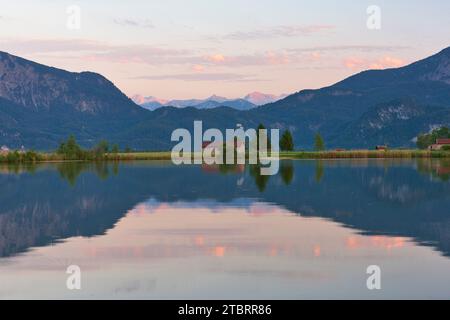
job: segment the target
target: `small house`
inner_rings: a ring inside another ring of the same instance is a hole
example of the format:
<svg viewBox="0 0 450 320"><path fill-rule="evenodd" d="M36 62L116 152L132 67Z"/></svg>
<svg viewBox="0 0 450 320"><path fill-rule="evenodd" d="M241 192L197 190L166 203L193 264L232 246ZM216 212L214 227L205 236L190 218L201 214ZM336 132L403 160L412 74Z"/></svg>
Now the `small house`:
<svg viewBox="0 0 450 320"><path fill-rule="evenodd" d="M202 149L205 149L213 142L209 141L206 141L202 142Z"/></svg>
<svg viewBox="0 0 450 320"><path fill-rule="evenodd" d="M378 151L384 151L388 150L388 147L385 145L379 145L374 148Z"/></svg>
<svg viewBox="0 0 450 320"><path fill-rule="evenodd" d="M450 146L450 138L439 138L441 139L436 139L436 143L431 145L429 148L429 150L440 150L445 146Z"/></svg>

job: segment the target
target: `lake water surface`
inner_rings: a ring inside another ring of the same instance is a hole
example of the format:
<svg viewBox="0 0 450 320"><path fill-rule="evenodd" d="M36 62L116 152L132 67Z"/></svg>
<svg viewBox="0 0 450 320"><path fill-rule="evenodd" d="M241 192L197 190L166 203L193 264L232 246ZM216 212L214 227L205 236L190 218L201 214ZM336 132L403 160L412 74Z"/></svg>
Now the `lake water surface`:
<svg viewBox="0 0 450 320"><path fill-rule="evenodd" d="M117 299L268 299L353 298L363 299L400 298L429 298L450 299L450 161L424 160L376 160L282 161L279 176L261 177L255 167L174 166L166 162L141 162L114 164L50 164L28 167L0 166L0 299L22 298ZM381 267L381 290L368 290L366 269L370 264ZM75 264L81 268L81 290L68 290L66 268Z"/></svg>

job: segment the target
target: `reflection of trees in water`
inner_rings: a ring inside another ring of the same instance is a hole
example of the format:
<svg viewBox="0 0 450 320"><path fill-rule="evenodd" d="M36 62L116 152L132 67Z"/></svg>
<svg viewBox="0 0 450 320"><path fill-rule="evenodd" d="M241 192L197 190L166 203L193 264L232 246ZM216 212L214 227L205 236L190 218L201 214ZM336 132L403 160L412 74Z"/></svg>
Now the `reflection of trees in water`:
<svg viewBox="0 0 450 320"><path fill-rule="evenodd" d="M106 180L109 176L109 164L106 162L62 162L57 165L57 169L60 175L63 179L68 181L71 186L75 185L77 179L82 172L87 171L91 171L95 173L101 180ZM116 176L119 170L118 163L112 163L113 168L113 172Z"/></svg>
<svg viewBox="0 0 450 320"><path fill-rule="evenodd" d="M0 174L2 173L11 174L30 173L35 173L37 169L38 165L34 163L8 163L6 164L1 164L0 167Z"/></svg>
<svg viewBox="0 0 450 320"><path fill-rule="evenodd" d="M107 163L105 162L95 162L94 172L98 175L100 179L105 180L108 178L109 174L109 167Z"/></svg>
<svg viewBox="0 0 450 320"><path fill-rule="evenodd" d="M203 165L202 168L205 172L216 173L225 174L223 175L232 174L240 174L244 172L246 167L243 165L229 165L223 164L221 165ZM264 192L266 188L271 176L265 176L261 175L262 166L260 164L256 165L248 165L247 168L249 171L250 175L254 180L257 187L260 192ZM292 183L294 176L294 166L292 160L288 160L280 162L279 174L281 178L285 185L289 185Z"/></svg>
<svg viewBox="0 0 450 320"><path fill-rule="evenodd" d="M324 173L324 166L323 161L319 160L317 161L316 162L315 175L315 179L317 183L320 183L323 177Z"/></svg>
<svg viewBox="0 0 450 320"><path fill-rule="evenodd" d="M118 175L119 171L119 163L116 161L115 161L112 166L113 168L113 173L116 177Z"/></svg>
<svg viewBox="0 0 450 320"><path fill-rule="evenodd" d="M119 172L119 162L106 162L102 161L94 162L71 162L61 162L56 164L57 171L64 180L68 181L71 186L75 185L78 178L82 172L89 171L94 172L100 179L105 180L110 176L110 167L112 167L112 173L116 176ZM4 164L0 165L0 174L11 174L34 173L38 170L46 167L50 164L22 163L14 163L10 164Z"/></svg>
<svg viewBox="0 0 450 320"><path fill-rule="evenodd" d="M294 168L292 160L287 160L289 161L282 161L280 165L280 175L282 180L285 184L286 185L290 185L294 177Z"/></svg>
<svg viewBox="0 0 450 320"><path fill-rule="evenodd" d="M57 240L73 236L79 236L88 237L100 235L115 225L120 218L137 203L143 201L146 197L139 194L125 193L113 183L103 181L100 177L105 177L110 170L104 168L110 164L114 169L114 163L108 163L99 164L83 162L66 162L55 164L41 164L34 167L10 167L9 170L19 171L18 175L12 179L7 175L14 173L5 172L3 167L0 168L0 257L10 256L27 250L31 247L47 245ZM75 183L83 172L92 172L93 174L86 177L84 183ZM129 182L125 175L121 177L122 183ZM36 174L31 175L32 170L37 170ZM131 181L139 181L138 176Z"/></svg>
<svg viewBox="0 0 450 320"><path fill-rule="evenodd" d="M88 163L81 162L77 163L71 162L64 162L57 165L57 169L60 175L60 177L69 182L70 185L73 186L76 184L76 181L81 172L87 170L87 169L89 165Z"/></svg>
<svg viewBox="0 0 450 320"><path fill-rule="evenodd" d="M304 216L324 217L369 234L385 234L412 237L422 244L432 245L450 258L450 218L448 214L450 184L428 179L433 170L439 172L449 167L449 161L378 161L312 161L280 161L280 178L260 175L261 166L246 166L247 173L228 166L228 175L221 174L218 167L200 168L196 166L154 166L144 165L122 166L117 177L105 182L95 176L111 177L120 165L113 162L99 164L83 162L32 166L27 169L37 171L35 175L25 174L11 180L7 172L27 172L24 166L0 167L0 197L0 256L11 255L35 246L46 245L55 239L62 239L73 236L91 236L103 234L136 205L151 198L161 202L176 203L180 201L193 202L203 199L213 199L220 203L228 203L236 198L255 199L281 206L287 210L300 213ZM237 189L232 175L247 176ZM314 180L320 165L323 177L320 184ZM83 183L75 183L80 174L83 178ZM82 175L83 170L94 174ZM416 169L427 174L417 174ZM70 179L74 185L67 184ZM270 179L276 183L269 184ZM187 188L186 181L191 182Z"/></svg>
<svg viewBox="0 0 450 320"><path fill-rule="evenodd" d="M249 169L250 174L254 179L257 187L260 192L264 192L267 186L270 176L261 175L261 165L257 164L259 165L251 165Z"/></svg>
<svg viewBox="0 0 450 320"><path fill-rule="evenodd" d="M270 176L265 176L261 175L261 170L262 166L260 164L256 165L248 165L247 167L244 165L234 165L223 164L219 165L203 165L202 168L203 171L211 173L218 173L223 175L234 174L242 174L247 168L254 180L257 187L260 192L264 192L270 179ZM280 167L279 174L281 178L285 185L290 185L294 177L294 166L292 160L280 162Z"/></svg>

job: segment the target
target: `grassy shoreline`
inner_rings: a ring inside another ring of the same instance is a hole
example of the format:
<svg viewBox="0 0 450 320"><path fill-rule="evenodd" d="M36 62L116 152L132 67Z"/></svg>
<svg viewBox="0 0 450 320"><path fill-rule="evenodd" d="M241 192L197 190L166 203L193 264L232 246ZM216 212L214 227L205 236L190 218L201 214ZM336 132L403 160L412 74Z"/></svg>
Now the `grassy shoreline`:
<svg viewBox="0 0 450 320"><path fill-rule="evenodd" d="M280 159L346 159L369 159L422 158L450 158L450 151L410 150L397 150L393 149L385 151L365 150L333 151L320 151L322 152L309 151L280 152ZM66 159L63 155L55 153L41 153L33 152L31 153L22 153L13 157L8 157L8 155L0 155L0 163L40 163L63 162L71 162L82 161L86 162L99 161L129 161L152 160L171 160L171 152L144 152L122 153L106 153L101 159Z"/></svg>
<svg viewBox="0 0 450 320"><path fill-rule="evenodd" d="M393 149L384 151L370 150L360 150L338 151L325 151L317 152L313 151L295 152L280 152L280 158L285 159L380 159L384 158L388 159L403 158L450 158L450 151L434 151L413 149L409 150L400 150Z"/></svg>

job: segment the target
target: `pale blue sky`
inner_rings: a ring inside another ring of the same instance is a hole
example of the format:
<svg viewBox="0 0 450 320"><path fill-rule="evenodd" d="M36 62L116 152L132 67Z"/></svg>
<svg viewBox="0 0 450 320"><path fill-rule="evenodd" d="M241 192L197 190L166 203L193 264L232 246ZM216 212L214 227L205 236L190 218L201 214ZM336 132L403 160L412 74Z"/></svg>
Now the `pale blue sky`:
<svg viewBox="0 0 450 320"><path fill-rule="evenodd" d="M151 95L163 98L200 98L215 94L231 97L238 97L255 90L274 94L289 93L308 88L315 88L331 84L353 73L370 68L383 68L400 66L432 54L450 45L450 18L450 1L441 0L421 1L417 0L363 1L233 0L163 0L132 1L91 0L75 1L47 0L41 1L21 0L11 1L0 0L0 50L19 55L39 62L74 71L90 70L104 74L130 96L136 94ZM81 30L71 30L66 27L67 18L66 7L77 4L81 9ZM381 30L374 31L367 28L367 7L374 4L381 8Z"/></svg>

